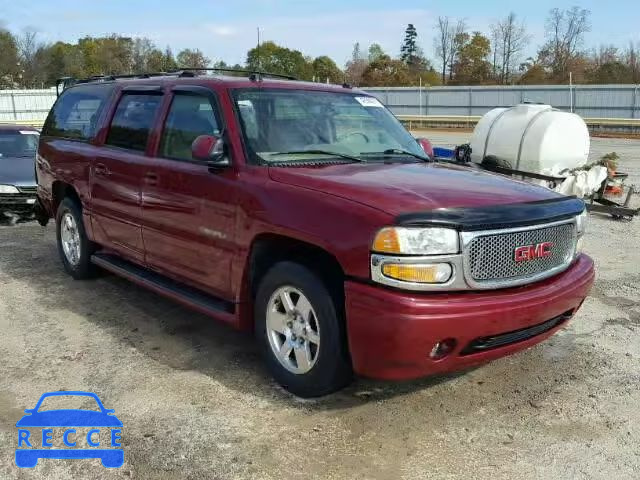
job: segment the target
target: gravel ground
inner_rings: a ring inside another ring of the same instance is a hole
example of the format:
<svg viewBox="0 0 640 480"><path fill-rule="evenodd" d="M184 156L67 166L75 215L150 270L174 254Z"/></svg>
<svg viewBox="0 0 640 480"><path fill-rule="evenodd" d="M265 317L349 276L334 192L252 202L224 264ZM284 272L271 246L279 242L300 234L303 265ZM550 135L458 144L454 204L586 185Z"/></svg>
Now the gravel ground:
<svg viewBox="0 0 640 480"><path fill-rule="evenodd" d="M640 295L640 218L628 223L593 215L585 247L597 263L597 283L582 309L566 329L539 346L463 374L404 383L387 383L359 380L344 391L319 400L303 401L286 394L272 382L260 361L251 339L116 277L105 275L95 281L75 282L63 273L54 245L54 229L28 224L0 229L0 478L279 479L333 478L384 479L521 479L640 479ZM17 435L15 424L25 408L31 408L42 392L67 389L93 390L123 420L124 468L106 471L97 460L43 460L32 470L20 470L12 463ZM593 151L604 153L614 150L627 158L620 168L633 173L640 185L640 142L595 139ZM430 137L440 144L465 141L450 134L435 133Z"/></svg>

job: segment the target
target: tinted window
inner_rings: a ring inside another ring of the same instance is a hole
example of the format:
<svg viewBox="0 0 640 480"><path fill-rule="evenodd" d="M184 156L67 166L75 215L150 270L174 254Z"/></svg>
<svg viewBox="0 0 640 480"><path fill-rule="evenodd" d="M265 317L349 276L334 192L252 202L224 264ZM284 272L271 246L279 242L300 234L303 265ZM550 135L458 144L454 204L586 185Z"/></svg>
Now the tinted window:
<svg viewBox="0 0 640 480"><path fill-rule="evenodd" d="M162 98L162 95L138 94L125 94L120 100L110 127L106 142L109 145L140 151L144 151L146 147L149 134L155 118L156 113Z"/></svg>
<svg viewBox="0 0 640 480"><path fill-rule="evenodd" d="M88 140L95 134L98 118L106 101L112 90L112 85L91 85L71 88L63 92L51 111L44 125L42 132L43 136L50 136L84 140Z"/></svg>
<svg viewBox="0 0 640 480"><path fill-rule="evenodd" d="M173 100L165 123L160 146L160 156L170 158L186 160L192 160L191 148L193 141L200 135L220 135L216 113L208 97L200 95L184 94L177 94Z"/></svg>

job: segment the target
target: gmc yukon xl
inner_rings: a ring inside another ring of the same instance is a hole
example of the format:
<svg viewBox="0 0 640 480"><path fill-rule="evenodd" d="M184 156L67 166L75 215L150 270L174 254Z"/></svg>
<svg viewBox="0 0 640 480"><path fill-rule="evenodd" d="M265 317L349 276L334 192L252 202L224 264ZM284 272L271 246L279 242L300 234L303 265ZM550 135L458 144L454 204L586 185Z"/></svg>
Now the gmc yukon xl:
<svg viewBox="0 0 640 480"><path fill-rule="evenodd" d="M580 307L594 280L593 260L580 252L586 217L583 201L495 174L435 161L376 98L350 87L308 83L257 73L234 76L186 70L170 74L79 80L60 94L43 127L36 164L38 187L37 217L42 224L55 217L58 249L65 270L76 279L90 278L99 266L237 328L254 332L270 371L279 383L299 396L319 396L342 388L355 374L382 379L405 379L463 369L530 347L560 330Z"/></svg>

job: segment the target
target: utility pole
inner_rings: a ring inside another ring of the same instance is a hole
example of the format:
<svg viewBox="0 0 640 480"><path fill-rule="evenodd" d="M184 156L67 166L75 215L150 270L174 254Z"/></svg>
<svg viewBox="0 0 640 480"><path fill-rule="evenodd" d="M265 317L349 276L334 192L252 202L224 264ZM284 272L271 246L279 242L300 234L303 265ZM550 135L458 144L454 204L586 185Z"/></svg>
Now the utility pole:
<svg viewBox="0 0 640 480"><path fill-rule="evenodd" d="M261 70L260 51L260 27L257 27L257 58L258 70Z"/></svg>

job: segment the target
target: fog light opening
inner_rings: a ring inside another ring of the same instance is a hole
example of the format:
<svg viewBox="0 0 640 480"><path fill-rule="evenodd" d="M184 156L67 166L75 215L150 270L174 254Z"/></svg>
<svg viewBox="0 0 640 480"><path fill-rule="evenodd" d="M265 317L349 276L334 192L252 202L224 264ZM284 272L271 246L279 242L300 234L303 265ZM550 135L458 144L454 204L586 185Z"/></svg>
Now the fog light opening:
<svg viewBox="0 0 640 480"><path fill-rule="evenodd" d="M429 355L431 359L439 360L447 356L452 353L455 348L457 343L455 339L451 338L447 338L436 343L433 347Z"/></svg>

